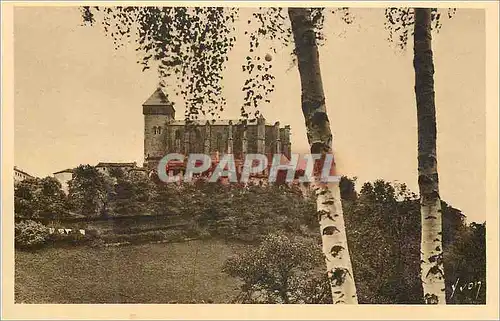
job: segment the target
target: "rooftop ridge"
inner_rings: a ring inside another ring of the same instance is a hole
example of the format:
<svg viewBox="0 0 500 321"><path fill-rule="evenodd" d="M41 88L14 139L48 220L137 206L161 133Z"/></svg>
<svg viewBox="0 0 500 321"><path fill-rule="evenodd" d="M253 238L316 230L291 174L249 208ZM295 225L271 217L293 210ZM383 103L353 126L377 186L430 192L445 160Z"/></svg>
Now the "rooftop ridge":
<svg viewBox="0 0 500 321"><path fill-rule="evenodd" d="M169 101L167 96L161 88L157 88L151 95L143 104L143 106L171 106L174 104Z"/></svg>
<svg viewBox="0 0 500 321"><path fill-rule="evenodd" d="M206 119L192 120L188 121L192 124L201 125L206 125L207 123L210 125L229 125L230 121L233 126L241 125L244 123L239 119L231 119L227 119L207 120ZM168 122L168 124L173 125L182 125L186 124L186 120L182 119L178 119L176 120L172 120ZM265 126L275 126L276 122L274 123L265 121ZM251 123L248 122L247 125L250 126L254 126L258 125L257 122ZM280 123L281 128L289 126L289 125Z"/></svg>

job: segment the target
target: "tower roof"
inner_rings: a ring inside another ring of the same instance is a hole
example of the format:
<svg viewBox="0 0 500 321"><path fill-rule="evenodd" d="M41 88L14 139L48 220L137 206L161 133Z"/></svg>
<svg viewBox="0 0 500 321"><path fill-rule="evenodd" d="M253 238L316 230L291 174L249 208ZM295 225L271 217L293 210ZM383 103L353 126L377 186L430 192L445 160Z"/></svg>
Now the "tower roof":
<svg viewBox="0 0 500 321"><path fill-rule="evenodd" d="M143 106L171 106L172 104L168 99L167 97L161 88L157 88L155 92L143 103Z"/></svg>
<svg viewBox="0 0 500 321"><path fill-rule="evenodd" d="M173 107L173 103L170 102L165 94L161 88L157 88L155 92L143 103L143 115L169 115L173 118L175 118L175 110Z"/></svg>

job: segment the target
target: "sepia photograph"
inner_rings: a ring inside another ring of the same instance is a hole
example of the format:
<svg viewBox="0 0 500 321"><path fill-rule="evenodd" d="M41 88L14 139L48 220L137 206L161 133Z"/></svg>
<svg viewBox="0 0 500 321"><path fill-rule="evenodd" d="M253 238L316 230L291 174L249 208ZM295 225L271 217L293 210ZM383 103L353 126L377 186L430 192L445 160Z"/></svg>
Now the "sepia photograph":
<svg viewBox="0 0 500 321"><path fill-rule="evenodd" d="M11 154L13 163L2 163L3 203L12 202L11 211L2 210L2 250L12 245L12 294L15 306L87 304L236 305L398 305L402 306L459 305L472 308L494 303L489 286L498 293L498 279L489 280L491 259L498 265L498 254L487 255L498 239L498 195L487 191L498 184L498 168L486 169L491 162L488 123L499 121L488 114L488 21L485 7L464 7L444 2L429 2L428 7L402 3L345 6L332 3L260 4L256 2L156 4L84 3L11 4L11 104L2 103L2 115L8 107L13 121L9 138L13 145L10 151L3 140L2 154Z"/></svg>

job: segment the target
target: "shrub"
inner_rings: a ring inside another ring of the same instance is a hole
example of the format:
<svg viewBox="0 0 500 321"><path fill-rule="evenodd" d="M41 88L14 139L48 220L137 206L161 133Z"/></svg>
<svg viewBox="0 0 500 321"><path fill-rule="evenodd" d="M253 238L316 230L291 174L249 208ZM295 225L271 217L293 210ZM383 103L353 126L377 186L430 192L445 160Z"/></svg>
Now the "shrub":
<svg viewBox="0 0 500 321"><path fill-rule="evenodd" d="M24 249L41 247L45 244L47 239L49 235L48 228L44 225L40 223L30 220L26 220L15 224L15 246L19 248L24 248Z"/></svg>
<svg viewBox="0 0 500 321"><path fill-rule="evenodd" d="M291 238L281 235L267 235L260 245L252 248L241 254L231 257L224 263L223 271L229 275L238 278L242 281L239 294L235 301L241 303L323 303L328 301L329 289L328 283L324 272L316 271L322 259L322 254L319 248L313 240L301 238Z"/></svg>

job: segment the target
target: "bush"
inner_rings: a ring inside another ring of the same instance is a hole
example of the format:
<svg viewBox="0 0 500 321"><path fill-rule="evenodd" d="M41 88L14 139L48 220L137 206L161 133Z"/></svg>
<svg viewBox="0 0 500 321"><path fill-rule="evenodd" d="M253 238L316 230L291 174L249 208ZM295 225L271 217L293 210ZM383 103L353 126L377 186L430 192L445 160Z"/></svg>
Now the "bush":
<svg viewBox="0 0 500 321"><path fill-rule="evenodd" d="M25 220L15 224L15 246L19 248L29 249L37 248L43 246L46 242L49 235L48 228L44 225L40 223L30 220Z"/></svg>
<svg viewBox="0 0 500 321"><path fill-rule="evenodd" d="M61 184L54 177L46 177L44 178L32 178L24 180L20 182L16 182L14 190L14 196L15 216L16 220L54 220L66 217L68 210L68 204L66 196L61 188Z"/></svg>
<svg viewBox="0 0 500 321"><path fill-rule="evenodd" d="M324 272L316 270L322 260L322 254L319 247L313 240L301 238L291 238L281 235L267 235L261 244L246 251L230 258L225 262L222 271L231 276L239 278L241 282L240 293L234 300L239 303L279 303L292 304L312 303L317 304L331 301L328 282Z"/></svg>

